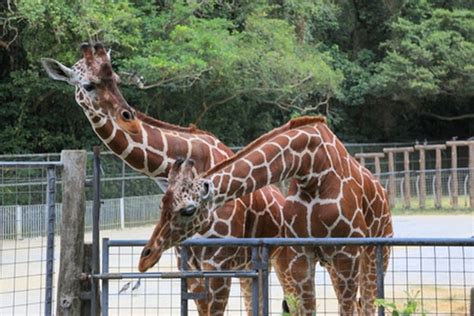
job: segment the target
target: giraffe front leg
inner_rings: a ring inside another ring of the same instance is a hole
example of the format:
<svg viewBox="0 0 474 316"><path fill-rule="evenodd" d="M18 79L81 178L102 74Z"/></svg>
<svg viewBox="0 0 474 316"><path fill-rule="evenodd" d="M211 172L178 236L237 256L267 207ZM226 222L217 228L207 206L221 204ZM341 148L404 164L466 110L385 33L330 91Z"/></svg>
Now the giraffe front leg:
<svg viewBox="0 0 474 316"><path fill-rule="evenodd" d="M354 315L359 281L359 247L354 246L350 247L345 246L340 250L336 250L334 254L331 257L330 263L327 267L339 304L339 314L345 316Z"/></svg>
<svg viewBox="0 0 474 316"><path fill-rule="evenodd" d="M315 309L314 280L315 259L312 251L302 247L286 247L274 255L274 267L283 289L285 295L283 304L288 310L287 312L292 315L315 315Z"/></svg>
<svg viewBox="0 0 474 316"><path fill-rule="evenodd" d="M375 247L367 247L361 254L360 265L360 296L358 310L360 315L374 315L376 310L374 305L374 301L376 297L377 286L376 283L377 278L375 250ZM383 247L383 252L384 262L383 271L385 275L388 266L390 254L390 247Z"/></svg>
<svg viewBox="0 0 474 316"><path fill-rule="evenodd" d="M194 293L192 294L204 293L207 291L205 287L204 281L203 279L189 278L187 282L187 284L189 292ZM201 316L209 315L209 303L207 297L206 299L196 300L194 300L195 303L197 307L198 314Z"/></svg>

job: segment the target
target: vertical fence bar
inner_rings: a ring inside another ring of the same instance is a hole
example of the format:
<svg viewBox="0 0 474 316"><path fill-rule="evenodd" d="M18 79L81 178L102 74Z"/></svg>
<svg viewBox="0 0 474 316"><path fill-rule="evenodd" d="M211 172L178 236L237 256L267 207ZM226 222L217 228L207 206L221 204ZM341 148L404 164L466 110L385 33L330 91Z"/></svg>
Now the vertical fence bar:
<svg viewBox="0 0 474 316"><path fill-rule="evenodd" d="M187 316L188 314L188 305L187 284L187 278L181 278L181 316ZM188 250L189 252L189 250L187 246L182 246L180 251L181 255L181 267L180 267L182 271L186 271L188 269L187 265L189 256Z"/></svg>
<svg viewBox="0 0 474 316"><path fill-rule="evenodd" d="M101 189L100 166L100 149L98 146L94 146L93 151L93 192L92 225L92 269L91 273L92 275L100 273L100 248L99 244L100 240L100 221ZM91 280L91 314L96 315L98 311L99 301L97 303L99 291L99 283L97 279L93 278Z"/></svg>
<svg viewBox="0 0 474 316"><path fill-rule="evenodd" d="M107 279L102 279L101 307L102 315L103 316L108 316L109 304L109 280ZM109 238L103 238L102 241L102 273L104 274L109 272L109 248L108 241L109 243Z"/></svg>
<svg viewBox="0 0 474 316"><path fill-rule="evenodd" d="M268 246L264 245L262 251L262 305L262 315L269 315L269 308L268 306L269 302L269 267L268 269L269 261L269 251Z"/></svg>
<svg viewBox="0 0 474 316"><path fill-rule="evenodd" d="M16 239L18 240L22 240L23 238L23 217L22 206L18 205L16 207ZM46 223L48 223L48 220L46 220ZM45 226L48 227L48 225Z"/></svg>
<svg viewBox="0 0 474 316"><path fill-rule="evenodd" d="M259 314L259 278L253 278L252 281L252 315L254 316L258 316ZM258 253L258 249L256 246L252 247L252 264L254 269L257 270L259 265Z"/></svg>
<svg viewBox="0 0 474 316"><path fill-rule="evenodd" d="M384 281L383 250L383 246L379 244L376 247L376 269L377 291L377 298L380 299L384 299ZM384 311L384 307L379 305L378 310L378 315L380 316L384 316L385 312Z"/></svg>
<svg viewBox="0 0 474 316"><path fill-rule="evenodd" d="M52 313L53 282L54 264L54 245L55 223L55 200L56 178L56 171L54 167L48 167L47 172L47 214L48 218L47 237L47 250L46 281L45 304L45 316L50 316Z"/></svg>

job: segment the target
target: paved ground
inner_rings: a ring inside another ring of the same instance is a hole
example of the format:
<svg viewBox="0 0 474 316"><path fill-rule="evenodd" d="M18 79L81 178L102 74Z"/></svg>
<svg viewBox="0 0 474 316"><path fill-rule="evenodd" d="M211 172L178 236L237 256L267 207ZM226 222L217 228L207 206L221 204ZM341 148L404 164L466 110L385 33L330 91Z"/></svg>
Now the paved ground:
<svg viewBox="0 0 474 316"><path fill-rule="evenodd" d="M442 314L445 310L450 314L461 315L466 313L466 304L463 298L468 297L468 285L474 284L474 254L472 249L446 248L412 248L408 249L397 247L393 252L391 264L385 279L387 295L405 301L408 293L415 295L419 290L423 301L425 310ZM44 296L44 257L45 238L37 238L20 241L3 241L1 245L0 294L0 315L40 315L44 307L40 299ZM132 279L130 288L121 294L117 294L129 280L121 280L110 282L110 315L178 315L180 306L179 295L180 283L176 280L155 280L143 281L136 291L130 291L137 281ZM474 237L474 217L467 215L446 216L442 215L431 216L394 216L394 226L397 237ZM336 313L336 301L327 274L318 266L316 274L316 290L318 298L318 312L324 314ZM141 248L119 248L111 251L111 271L136 272L137 261ZM147 239L153 228L152 226L138 228L103 232L101 236L113 239ZM245 315L237 279L232 288L228 311L228 315ZM270 281L271 309L275 315L280 315L282 293L276 277L272 276ZM173 252L171 251L164 256L155 271L167 271L176 270ZM447 299L442 302L435 303L434 297ZM195 309L194 304L190 302L190 308ZM56 249L56 259L60 250ZM12 305L17 306L13 311ZM85 238L90 240L90 235Z"/></svg>

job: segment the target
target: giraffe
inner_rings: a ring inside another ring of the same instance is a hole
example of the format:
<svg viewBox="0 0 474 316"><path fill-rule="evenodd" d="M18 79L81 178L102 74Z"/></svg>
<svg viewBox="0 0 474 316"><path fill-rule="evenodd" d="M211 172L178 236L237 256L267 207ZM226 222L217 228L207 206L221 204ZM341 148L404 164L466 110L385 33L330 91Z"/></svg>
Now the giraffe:
<svg viewBox="0 0 474 316"><path fill-rule="evenodd" d="M140 262L141 270L156 263L163 251L181 241L185 237L200 232L212 218L216 208L222 204L250 193L266 185L288 179L292 179L284 207L285 237L389 237L393 235L391 216L386 192L376 178L350 155L343 145L328 127L323 117L303 117L294 119L262 136L231 157L199 175L192 161L176 163L172 169L169 186L163 200L161 220L156 227L154 233L144 248ZM283 286L285 295L294 295L298 306L290 312L299 315L311 315L315 314L314 278L316 261L327 268L339 303L339 314L352 316L357 310L360 315L373 315L376 284L374 247L345 246L341 247L314 247L289 247L276 251L274 267ZM388 246L384 251L385 269L388 263L389 251ZM186 212L186 221L179 220L179 212ZM355 301L359 290L361 299Z"/></svg>
<svg viewBox="0 0 474 316"><path fill-rule="evenodd" d="M149 117L130 106L122 95L118 87L119 78L112 69L109 54L101 43L93 45L87 44L81 45L82 57L72 68L67 67L55 60L47 58L42 59L42 63L49 76L53 79L67 82L75 87L76 102L81 107L97 135L107 147L132 168L154 179L162 186L166 186L166 179L173 163L184 158L199 161L196 165L196 169L202 172L233 154L231 150L210 133L199 130L195 126L181 127ZM247 196L225 204L216 211L214 224L202 237L272 237L281 236L283 226L282 211L284 196L274 186L268 186ZM188 264L195 269L234 269L247 267L250 263L250 258L244 249L238 248L230 251L226 249L192 249ZM201 299L196 301L199 315L222 315L226 306L230 289L230 278L212 278L209 284L209 294L206 300ZM241 285L247 309L251 314L251 306L250 302L251 288L250 280L242 279ZM202 280L188 279L188 286L191 292L205 292L205 286ZM225 258L221 255L228 252Z"/></svg>

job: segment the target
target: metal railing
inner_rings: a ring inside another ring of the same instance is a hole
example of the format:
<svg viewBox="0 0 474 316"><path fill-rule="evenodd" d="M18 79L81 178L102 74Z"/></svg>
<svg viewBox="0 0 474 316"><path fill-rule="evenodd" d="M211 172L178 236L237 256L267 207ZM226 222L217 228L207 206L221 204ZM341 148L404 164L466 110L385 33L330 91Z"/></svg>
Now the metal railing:
<svg viewBox="0 0 474 316"><path fill-rule="evenodd" d="M278 247L304 246L319 247L331 246L340 247L349 245L360 246L375 246L377 255L377 297L399 305L413 299L418 302L419 312L438 315L468 314L469 308L469 296L470 288L474 283L474 238L296 238L260 238L234 239L189 239L182 244L181 257L186 259L190 247L252 247L252 269L240 271L215 271L209 270L189 271L183 263L179 270L170 266L172 255L164 265L158 264L158 271L143 273L132 272L137 269L130 265L128 271L117 263L121 261L134 262L138 261L140 249L145 245L146 240L113 240L103 239L102 258L102 273L92 276L102 280L102 315L116 314L127 315L150 312L172 315L182 315L195 314L196 310L187 305L189 299L206 297L206 293L188 293L186 278L194 277L207 279L215 277L248 278L253 279L252 296L253 315L259 314L259 291L263 297L261 309L264 315L281 315L281 302L284 297L274 274L269 268L270 259L268 255L271 248ZM316 271L316 284L317 312L323 314L338 314L337 302L326 272L319 267ZM232 292L227 309L227 315L247 315L241 303ZM392 247L392 253L387 273L383 273L382 248L386 246ZM384 315L384 308L379 305L379 315ZM263 281L261 286L257 281L260 277ZM171 292L166 292L164 288L169 288ZM113 265L110 256L114 256ZM176 304L180 296L180 304Z"/></svg>
<svg viewBox="0 0 474 316"><path fill-rule="evenodd" d="M16 180L29 174L20 171L26 169L36 169L35 176L45 180L44 184L35 194L44 198L45 212L42 223L37 224L45 237L38 241L24 243L16 241L12 243L5 240L5 226L3 222L6 217L2 214L0 226L0 239L2 251L1 256L1 267L0 282L2 286L0 290L0 315L25 315L38 313L38 310L43 308L44 316L52 315L53 302L54 253L55 221L56 184L57 168L62 166L60 162L0 162L1 183L12 179ZM26 195L34 194L29 190L21 192L14 192L17 196L21 194ZM6 192L3 187L0 191L1 197L12 192ZM46 245L42 239L46 237Z"/></svg>

